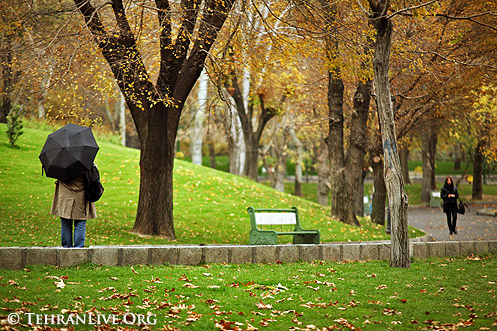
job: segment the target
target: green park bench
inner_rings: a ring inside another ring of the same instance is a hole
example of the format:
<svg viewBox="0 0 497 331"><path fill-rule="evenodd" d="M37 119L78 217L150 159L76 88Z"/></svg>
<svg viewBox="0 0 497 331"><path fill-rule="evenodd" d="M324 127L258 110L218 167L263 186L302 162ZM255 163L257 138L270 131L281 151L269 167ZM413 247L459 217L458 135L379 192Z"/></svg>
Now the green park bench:
<svg viewBox="0 0 497 331"><path fill-rule="evenodd" d="M433 208L437 208L441 207L442 203L441 197L441 193L437 191L432 191L430 195L430 207Z"/></svg>
<svg viewBox="0 0 497 331"><path fill-rule="evenodd" d="M246 210L250 216L251 228L249 242L252 245L273 245L277 244L277 239L279 235L292 235L294 244L320 244L320 234L319 230L305 230L301 227L296 206L289 209L257 209L250 207Z"/></svg>

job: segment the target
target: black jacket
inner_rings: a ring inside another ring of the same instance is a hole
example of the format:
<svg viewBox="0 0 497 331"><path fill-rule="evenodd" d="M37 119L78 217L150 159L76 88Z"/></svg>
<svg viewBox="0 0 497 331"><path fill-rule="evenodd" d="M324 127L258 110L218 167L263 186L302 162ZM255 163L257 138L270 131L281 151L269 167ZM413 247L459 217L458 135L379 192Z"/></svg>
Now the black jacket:
<svg viewBox="0 0 497 331"><path fill-rule="evenodd" d="M459 197L458 191L456 186L454 185L444 185L442 188L441 193L441 197L443 201L443 211L446 212L450 212L457 211L457 201ZM455 194L455 197L448 197L449 194Z"/></svg>

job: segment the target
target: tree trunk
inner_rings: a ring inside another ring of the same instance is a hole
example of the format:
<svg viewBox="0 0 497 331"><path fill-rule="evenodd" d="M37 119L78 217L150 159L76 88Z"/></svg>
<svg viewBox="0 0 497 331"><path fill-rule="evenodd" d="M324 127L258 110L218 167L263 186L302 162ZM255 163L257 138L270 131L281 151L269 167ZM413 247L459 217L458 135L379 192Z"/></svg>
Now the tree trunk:
<svg viewBox="0 0 497 331"><path fill-rule="evenodd" d="M300 166L300 176L297 176L297 166L296 168L296 172L294 184L294 195L298 196L302 196L302 169Z"/></svg>
<svg viewBox="0 0 497 331"><path fill-rule="evenodd" d="M372 163L374 183L373 184L372 210L371 217L371 221L376 224L385 225L385 220L386 216L385 213L387 193L384 177L384 167L382 159L379 155L373 158L373 163Z"/></svg>
<svg viewBox="0 0 497 331"><path fill-rule="evenodd" d="M258 167L259 155L258 140L249 139L245 139L245 144L246 148L245 157L244 175L254 181L258 181ZM250 137L253 138L255 137Z"/></svg>
<svg viewBox="0 0 497 331"><path fill-rule="evenodd" d="M429 136L430 140L429 144L430 152L430 166L432 170L431 172L430 181L430 186L432 191L436 191L437 190L435 173L436 169L436 152L438 137L438 130L436 126L432 124L430 128L430 134Z"/></svg>
<svg viewBox="0 0 497 331"><path fill-rule="evenodd" d="M461 158L462 160L461 153L462 155L461 150L462 149L460 144L458 144L454 149L454 170L461 170Z"/></svg>
<svg viewBox="0 0 497 331"><path fill-rule="evenodd" d="M482 200L482 174L484 159L483 152L485 144L480 135L477 145L475 149L475 154L473 164L473 173L472 196L472 200Z"/></svg>
<svg viewBox="0 0 497 331"><path fill-rule="evenodd" d="M373 61L374 77L377 99L378 114L382 137L384 157L384 173L391 217L391 249L390 266L409 268L411 264L409 249L407 214L407 208L408 200L404 188L397 145L395 126L389 79L389 64L391 48L391 40L393 28L391 20L387 17L387 12L390 5L389 0L369 0L373 15L370 19L377 32L376 37L374 57Z"/></svg>
<svg viewBox="0 0 497 331"><path fill-rule="evenodd" d="M329 174L330 168L328 164L329 157L328 156L328 149L324 140L325 139L321 139L318 151L317 162L318 181L317 198L317 203L324 206L328 206L329 202L328 201L330 189L330 176Z"/></svg>
<svg viewBox="0 0 497 331"><path fill-rule="evenodd" d="M331 211L332 217L336 217L343 222L347 220L341 219L339 213L340 206L337 197L340 192L344 190L344 152L343 148L344 144L343 131L343 100L344 88L343 81L330 72L328 76L329 80L328 87L329 130L328 135L325 140L328 146L328 151L330 170Z"/></svg>
<svg viewBox="0 0 497 331"><path fill-rule="evenodd" d="M363 172L366 137L372 82L368 80L359 83L353 101L354 111L352 115L351 124L352 129L350 134L347 152L347 156L344 167L343 180L344 184L341 190L336 194L334 199L337 203L333 205L337 210L340 220L345 223L360 226L356 216L356 210L357 192L360 191L359 187L363 181Z"/></svg>
<svg viewBox="0 0 497 331"><path fill-rule="evenodd" d="M285 190L286 170L286 165L287 157L286 153L284 153L276 160L278 160L275 168L275 180L274 187L277 191L282 192L286 191Z"/></svg>
<svg viewBox="0 0 497 331"><path fill-rule="evenodd" d="M368 172L363 170L361 175L360 177L360 181L356 195L355 208L355 212L357 216L359 216L364 217L365 213L364 212L364 183L367 173Z"/></svg>
<svg viewBox="0 0 497 331"><path fill-rule="evenodd" d="M295 181L294 185L295 189L294 195L298 196L302 196L302 178L303 150L303 146L302 142L298 138L293 127L289 127L289 132L290 138L296 147L297 156L295 163L296 164L295 169Z"/></svg>
<svg viewBox="0 0 497 331"><path fill-rule="evenodd" d="M41 90L37 96L37 100L38 118L45 118L46 116L45 100L47 96L50 86L53 73L54 70L53 65L51 60L49 60L47 73L45 72L42 79L40 88Z"/></svg>
<svg viewBox="0 0 497 331"><path fill-rule="evenodd" d="M1 94L0 103L0 123L7 123L7 117L12 107L12 97L14 76L12 67L13 63L12 35L6 32L7 33L3 33L3 40L0 46L0 65L1 73L3 90Z"/></svg>
<svg viewBox="0 0 497 331"><path fill-rule="evenodd" d="M118 99L115 104L115 111L118 115L119 121L119 127L121 139L121 142L122 146L126 146L126 103L125 99L120 90L118 90Z"/></svg>
<svg viewBox="0 0 497 331"><path fill-rule="evenodd" d="M427 128L422 134L421 141L422 139L422 158L423 178L422 183L421 202L429 204L431 197L431 192L437 190L435 175L436 153L436 147L437 141L438 131L435 125L431 124L427 124L426 127Z"/></svg>
<svg viewBox="0 0 497 331"><path fill-rule="evenodd" d="M226 132L228 143L229 165L229 172L233 174L240 175L244 174L245 160L245 142L243 136L241 124L236 108L234 99L223 88L223 93L228 100L230 100L227 104L228 110L226 111L225 124Z"/></svg>
<svg viewBox="0 0 497 331"><path fill-rule="evenodd" d="M421 146L422 152L422 180L421 203L429 204L431 196L431 181L433 169L432 170L431 153L432 150L430 144L431 142L430 135L425 132L421 134L421 138L422 142Z"/></svg>
<svg viewBox="0 0 497 331"><path fill-rule="evenodd" d="M175 239L175 234L173 218L173 171L175 150L176 146L175 142L176 132L174 127L178 124L170 121L167 115L176 110L163 108L158 104L155 108L148 111L148 123L145 132L141 131L140 138L141 151L140 160L140 190L136 220L132 231L139 234L146 234L159 235L171 240ZM167 123L172 126L165 130L161 123ZM157 141L162 142L157 145Z"/></svg>
<svg viewBox="0 0 497 331"><path fill-rule="evenodd" d="M209 150L210 166L212 169L216 169L215 147L213 142L211 141L209 141L208 146Z"/></svg>
<svg viewBox="0 0 497 331"><path fill-rule="evenodd" d="M405 184L407 185L411 184L411 180L410 180L408 163L409 159L409 155L410 151L409 150L409 146L405 145L402 145L400 149L400 158L402 173Z"/></svg>
<svg viewBox="0 0 497 331"><path fill-rule="evenodd" d="M199 85L198 87L197 102L197 110L194 116L193 125L190 136L190 151L193 164L202 165L202 156L204 129L203 129L206 111L206 107L208 91L208 76L204 68L201 74L198 81Z"/></svg>

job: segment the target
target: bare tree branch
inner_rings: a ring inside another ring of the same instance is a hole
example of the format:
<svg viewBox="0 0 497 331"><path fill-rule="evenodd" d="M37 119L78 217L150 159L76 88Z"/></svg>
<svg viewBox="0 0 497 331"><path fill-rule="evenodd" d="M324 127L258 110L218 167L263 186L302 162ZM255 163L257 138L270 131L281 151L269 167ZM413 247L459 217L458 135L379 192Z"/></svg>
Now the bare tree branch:
<svg viewBox="0 0 497 331"><path fill-rule="evenodd" d="M415 51L415 53L424 54L429 54L440 58L446 61L451 62L455 64L471 67L480 67L489 68L493 70L497 70L497 66L489 64L483 63L472 63L464 62L449 58L439 53L432 51Z"/></svg>
<svg viewBox="0 0 497 331"><path fill-rule="evenodd" d="M395 12L388 16L387 19L390 19L397 15L399 15L404 12L420 8L427 6L431 4L440 1L438 0L433 0L428 2L415 6L408 7ZM384 13L383 14L384 16Z"/></svg>
<svg viewBox="0 0 497 331"><path fill-rule="evenodd" d="M446 14L437 14L434 16L440 17L444 17L449 19L458 20L467 20L469 21L488 28L492 30L497 31L497 26L495 26L473 19L475 18L489 15L493 16L497 16L497 12L487 12L483 13L480 13L468 16L453 16Z"/></svg>

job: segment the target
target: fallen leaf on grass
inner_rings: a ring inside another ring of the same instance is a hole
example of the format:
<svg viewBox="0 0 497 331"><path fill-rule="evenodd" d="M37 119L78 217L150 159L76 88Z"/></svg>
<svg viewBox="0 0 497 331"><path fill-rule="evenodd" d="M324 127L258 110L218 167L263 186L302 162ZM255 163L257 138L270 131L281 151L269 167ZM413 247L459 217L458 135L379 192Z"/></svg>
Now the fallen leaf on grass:
<svg viewBox="0 0 497 331"><path fill-rule="evenodd" d="M203 315L195 312L188 312L188 318L184 321L189 322L197 322L195 321L199 320L202 316Z"/></svg>
<svg viewBox="0 0 497 331"><path fill-rule="evenodd" d="M64 288L66 285L62 279L59 282L55 281L54 284L55 284L57 288Z"/></svg>
<svg viewBox="0 0 497 331"><path fill-rule="evenodd" d="M198 288L201 286L197 286L190 283L187 283L183 285L183 287L192 288Z"/></svg>
<svg viewBox="0 0 497 331"><path fill-rule="evenodd" d="M223 320L216 322L215 327L219 328L221 330L243 330L239 327L244 325L243 324L243 323L242 323Z"/></svg>
<svg viewBox="0 0 497 331"><path fill-rule="evenodd" d="M102 293L100 292L108 291L117 292L117 290L113 287L108 287L104 288L98 291L98 292Z"/></svg>
<svg viewBox="0 0 497 331"><path fill-rule="evenodd" d="M386 307L383 311L383 315L391 316L396 315L402 315L402 313L397 311L393 309L387 308Z"/></svg>
<svg viewBox="0 0 497 331"><path fill-rule="evenodd" d="M190 282L190 280L186 277L187 276L183 274L178 280L179 281L183 281Z"/></svg>
<svg viewBox="0 0 497 331"><path fill-rule="evenodd" d="M154 278L156 279L146 280L145 281L145 282L150 283L162 283L162 282L159 277Z"/></svg>
<svg viewBox="0 0 497 331"><path fill-rule="evenodd" d="M270 304L265 304L261 301L259 301L258 305L257 303L257 308L260 309L271 309L272 307L272 305Z"/></svg>
<svg viewBox="0 0 497 331"><path fill-rule="evenodd" d="M335 319L334 322L336 322L343 326L348 328L352 330L361 330L360 328L356 328L354 325L344 318L338 318L340 319Z"/></svg>

